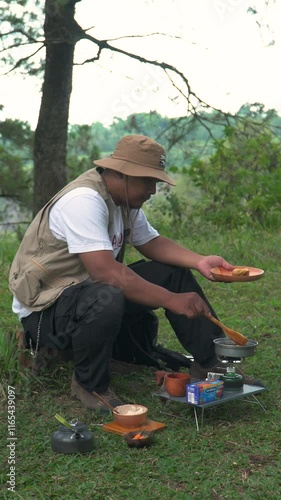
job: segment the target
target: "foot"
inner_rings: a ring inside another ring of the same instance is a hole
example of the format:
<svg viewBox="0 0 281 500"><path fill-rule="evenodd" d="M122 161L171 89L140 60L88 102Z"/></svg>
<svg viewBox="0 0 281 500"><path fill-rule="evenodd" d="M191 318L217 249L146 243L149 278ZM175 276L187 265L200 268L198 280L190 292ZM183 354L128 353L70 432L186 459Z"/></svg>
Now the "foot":
<svg viewBox="0 0 281 500"><path fill-rule="evenodd" d="M98 410L104 413L109 413L110 411L108 407L106 406L99 400L90 392L83 388L78 382L75 376L75 373L73 372L71 383L71 391L72 395L81 401L86 408L94 410ZM113 391L112 389L108 388L106 391L100 394L102 398L106 400L110 405L114 407L119 406L125 403L119 399Z"/></svg>
<svg viewBox="0 0 281 500"><path fill-rule="evenodd" d="M218 373L225 374L226 370L225 364L219 363L219 362L214 366L210 368L205 368L195 361L191 365L189 372L192 382L195 382L201 380L206 380L208 372ZM266 385L261 380L253 378L248 376L240 369L236 368L236 373L242 375L244 384L258 386L263 387Z"/></svg>

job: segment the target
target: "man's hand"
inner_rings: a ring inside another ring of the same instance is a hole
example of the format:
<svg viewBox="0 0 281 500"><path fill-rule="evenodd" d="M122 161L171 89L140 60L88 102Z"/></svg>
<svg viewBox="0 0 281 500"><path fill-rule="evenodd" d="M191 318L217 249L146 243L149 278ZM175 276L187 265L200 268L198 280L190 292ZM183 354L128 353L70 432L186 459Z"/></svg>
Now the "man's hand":
<svg viewBox="0 0 281 500"><path fill-rule="evenodd" d="M234 268L234 266L229 263L224 259L219 256L211 255L209 256L202 256L198 262L196 268L202 275L203 276L212 281L216 281L209 270L215 267L223 267L231 272Z"/></svg>
<svg viewBox="0 0 281 500"><path fill-rule="evenodd" d="M171 294L170 300L165 308L175 314L184 315L190 318L198 317L199 316L210 313L209 307L207 305L199 295L195 292L190 292L186 293Z"/></svg>

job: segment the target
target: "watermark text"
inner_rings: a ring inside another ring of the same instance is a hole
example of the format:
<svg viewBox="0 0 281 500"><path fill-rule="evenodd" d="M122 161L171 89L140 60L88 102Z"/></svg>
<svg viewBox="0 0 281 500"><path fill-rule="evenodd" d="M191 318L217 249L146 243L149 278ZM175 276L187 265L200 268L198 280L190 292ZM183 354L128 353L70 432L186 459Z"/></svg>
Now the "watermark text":
<svg viewBox="0 0 281 500"><path fill-rule="evenodd" d="M7 490L15 492L16 484L16 439L17 441L16 432L16 411L15 392L15 388L9 385L7 389L7 432L8 430L7 441L8 456L7 463L8 461L7 483Z"/></svg>

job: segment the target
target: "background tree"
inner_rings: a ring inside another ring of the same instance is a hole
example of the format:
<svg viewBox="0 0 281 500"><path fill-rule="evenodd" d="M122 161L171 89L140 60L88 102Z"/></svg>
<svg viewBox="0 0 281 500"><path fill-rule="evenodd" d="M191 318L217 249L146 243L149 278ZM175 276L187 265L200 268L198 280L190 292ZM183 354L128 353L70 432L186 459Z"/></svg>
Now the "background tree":
<svg viewBox="0 0 281 500"><path fill-rule="evenodd" d="M101 153L99 147L95 142L96 138L91 126L87 125L75 125L70 127L68 135L67 174L67 180L72 180L85 171L92 167L93 161L99 158Z"/></svg>
<svg viewBox="0 0 281 500"><path fill-rule="evenodd" d="M205 105L192 90L186 76L170 64L149 59L138 54L122 49L110 40L100 40L90 35L87 30L79 26L75 19L75 7L78 0L46 0L44 12L45 16L44 29L42 34L41 22L42 16L40 1L36 0L32 4L27 0L21 0L17 2L12 0L0 3L0 15L5 28L1 35L2 48L5 63L10 64L10 71L20 68L25 68L29 74L38 74L44 66L44 78L40 111L34 139L34 191L33 210L35 214L53 194L66 183L66 154L69 107L72 85L72 79L75 45L81 40L85 39L93 43L93 57L88 58L84 63L93 63L99 60L103 51L109 50L137 60L143 63L148 63L161 68L171 80L174 86L179 87L172 79L174 74L181 82L181 87L177 90L187 98L187 112L195 112L200 105ZM13 60L13 49L21 47L26 46L26 55L20 59ZM37 57L45 49L45 62L42 66L42 60Z"/></svg>

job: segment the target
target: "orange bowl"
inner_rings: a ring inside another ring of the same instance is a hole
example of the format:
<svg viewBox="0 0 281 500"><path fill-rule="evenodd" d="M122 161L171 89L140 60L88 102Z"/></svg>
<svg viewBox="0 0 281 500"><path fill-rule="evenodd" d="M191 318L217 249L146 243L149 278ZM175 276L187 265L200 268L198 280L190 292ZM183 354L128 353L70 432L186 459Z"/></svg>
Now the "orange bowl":
<svg viewBox="0 0 281 500"><path fill-rule="evenodd" d="M116 423L123 427L129 428L132 427L137 427L145 423L147 419L148 408L144 406L136 404L127 404L121 405L116 407L113 413L114 419Z"/></svg>

